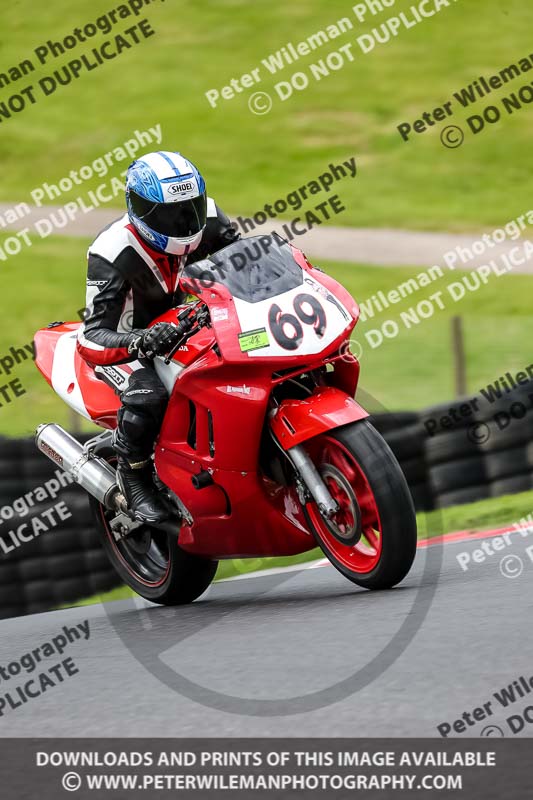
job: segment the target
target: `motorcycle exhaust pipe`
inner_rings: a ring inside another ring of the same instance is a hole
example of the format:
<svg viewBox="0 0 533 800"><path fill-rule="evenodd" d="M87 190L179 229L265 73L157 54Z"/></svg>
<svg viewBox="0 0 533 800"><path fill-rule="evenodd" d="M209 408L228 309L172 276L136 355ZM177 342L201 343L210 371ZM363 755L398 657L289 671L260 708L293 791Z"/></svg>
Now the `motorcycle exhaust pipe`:
<svg viewBox="0 0 533 800"><path fill-rule="evenodd" d="M36 447L52 461L62 469L78 484L101 503L110 508L114 508L116 504L114 501L119 490L117 483L115 470L102 459L86 452L80 443L60 426L54 423L41 424L37 429L35 436Z"/></svg>

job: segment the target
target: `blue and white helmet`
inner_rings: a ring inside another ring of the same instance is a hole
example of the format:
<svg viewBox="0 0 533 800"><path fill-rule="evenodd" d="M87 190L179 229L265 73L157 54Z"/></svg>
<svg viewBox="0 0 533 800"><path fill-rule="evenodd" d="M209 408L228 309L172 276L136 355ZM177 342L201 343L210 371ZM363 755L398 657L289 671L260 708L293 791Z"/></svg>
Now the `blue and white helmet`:
<svg viewBox="0 0 533 800"><path fill-rule="evenodd" d="M196 249L201 240L207 217L207 203L205 183L203 177L194 165L177 152L161 151L147 154L132 163L128 169L126 179L126 198L129 219L139 233L152 247L169 254L184 255Z"/></svg>

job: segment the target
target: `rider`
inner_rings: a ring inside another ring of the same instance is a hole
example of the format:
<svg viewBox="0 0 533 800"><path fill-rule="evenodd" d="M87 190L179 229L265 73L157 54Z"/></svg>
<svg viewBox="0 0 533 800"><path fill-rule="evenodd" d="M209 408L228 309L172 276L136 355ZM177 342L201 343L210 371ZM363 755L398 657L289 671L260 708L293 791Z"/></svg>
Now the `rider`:
<svg viewBox="0 0 533 800"><path fill-rule="evenodd" d="M206 194L204 179L196 167L179 153L162 151L148 154L130 164L126 179L127 214L103 230L89 248L85 320L78 334L78 351L101 378L111 385L120 396L121 404L113 445L118 457L118 480L129 507L140 521L161 522L168 513L154 486L151 456L167 405L168 395L153 366L155 355L167 355L180 337L180 329L171 323L159 323L148 329L152 320L185 300L178 280L185 265L204 258L238 239L239 235L226 216Z"/></svg>

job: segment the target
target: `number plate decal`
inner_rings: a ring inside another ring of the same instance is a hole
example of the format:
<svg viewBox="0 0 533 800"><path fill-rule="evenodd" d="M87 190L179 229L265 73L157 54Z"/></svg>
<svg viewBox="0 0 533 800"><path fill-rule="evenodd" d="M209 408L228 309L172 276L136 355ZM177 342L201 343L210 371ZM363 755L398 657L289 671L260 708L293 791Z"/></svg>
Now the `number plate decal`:
<svg viewBox="0 0 533 800"><path fill-rule="evenodd" d="M234 298L235 308L243 337L253 334L259 335L259 339L248 346L246 337L243 344L240 336L241 352L247 352L249 358L283 358L316 355L324 351L332 342L346 331L352 320L351 315L334 294L310 276L292 289L254 303L247 302L239 298Z"/></svg>
<svg viewBox="0 0 533 800"><path fill-rule="evenodd" d="M241 352L247 352L264 348L270 346L270 341L265 327L243 332L238 335Z"/></svg>

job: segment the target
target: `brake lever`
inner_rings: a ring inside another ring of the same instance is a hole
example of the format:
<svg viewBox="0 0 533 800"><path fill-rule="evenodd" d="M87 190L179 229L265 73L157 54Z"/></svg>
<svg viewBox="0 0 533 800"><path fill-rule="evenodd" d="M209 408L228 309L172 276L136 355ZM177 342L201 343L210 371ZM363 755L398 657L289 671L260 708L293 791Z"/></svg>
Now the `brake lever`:
<svg viewBox="0 0 533 800"><path fill-rule="evenodd" d="M169 352L164 359L165 365L168 365L174 355L188 338L188 334L187 334L181 338Z"/></svg>
<svg viewBox="0 0 533 800"><path fill-rule="evenodd" d="M192 314L190 308L186 308L177 315L178 322L188 318L192 321L192 326L177 342L164 359L164 363L168 365L175 354L188 338L195 334L205 326L210 326L210 322L208 321L209 313L208 307L203 304L200 300L195 306L201 305L205 308L200 308L197 313L194 309Z"/></svg>
<svg viewBox="0 0 533 800"><path fill-rule="evenodd" d="M177 342L164 359L164 363L168 365L174 355L179 349L189 338L195 334L200 331L203 326L197 325L185 333Z"/></svg>

